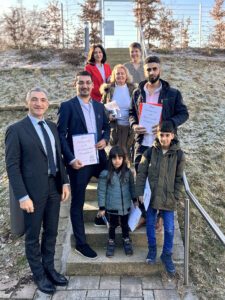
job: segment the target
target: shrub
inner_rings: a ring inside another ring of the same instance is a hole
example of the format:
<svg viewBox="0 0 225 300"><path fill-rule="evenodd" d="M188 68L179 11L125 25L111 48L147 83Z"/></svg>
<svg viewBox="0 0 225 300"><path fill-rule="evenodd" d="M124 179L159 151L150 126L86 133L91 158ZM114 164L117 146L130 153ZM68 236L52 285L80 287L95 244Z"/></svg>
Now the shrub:
<svg viewBox="0 0 225 300"><path fill-rule="evenodd" d="M62 50L60 54L60 58L65 62L74 66L78 66L84 63L85 59L84 50L82 49L65 49L67 50Z"/></svg>

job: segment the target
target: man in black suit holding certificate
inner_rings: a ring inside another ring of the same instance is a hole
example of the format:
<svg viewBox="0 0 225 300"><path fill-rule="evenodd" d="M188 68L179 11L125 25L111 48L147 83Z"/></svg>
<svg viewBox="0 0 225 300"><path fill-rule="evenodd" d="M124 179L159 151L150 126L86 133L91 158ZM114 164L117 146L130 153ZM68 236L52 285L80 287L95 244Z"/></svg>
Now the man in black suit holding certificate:
<svg viewBox="0 0 225 300"><path fill-rule="evenodd" d="M65 286L68 283L67 279L62 275L56 272L54 268L54 258L60 207L60 202L67 200L70 194L68 180L62 159L60 143L56 125L53 123L44 119L44 114L47 110L49 105L48 99L46 91L40 88L34 88L28 92L27 96L28 116L7 128L5 141L6 149L6 166L10 184L12 188L15 199L19 201L20 207L24 211L25 234L25 246L26 256L38 288L44 293L53 294L56 290L55 285ZM43 224L43 229L41 243L39 243L40 230Z"/></svg>
<svg viewBox="0 0 225 300"><path fill-rule="evenodd" d="M67 167L68 172L70 179L72 197L71 206L71 220L76 243L75 251L88 258L93 259L97 258L97 254L86 242L83 214L83 209L85 197L85 190L92 176L98 177L101 171L106 167L107 161L106 154L104 149L108 143L110 131L109 122L105 113L103 104L91 99L90 94L93 87L93 82L90 74L86 71L81 71L76 76L75 83L77 96L69 100L62 103L59 110L58 129L61 143L62 151ZM84 134L94 134L96 139L96 147L99 160L97 164L84 165L74 154L73 139L73 135L81 135Z"/></svg>

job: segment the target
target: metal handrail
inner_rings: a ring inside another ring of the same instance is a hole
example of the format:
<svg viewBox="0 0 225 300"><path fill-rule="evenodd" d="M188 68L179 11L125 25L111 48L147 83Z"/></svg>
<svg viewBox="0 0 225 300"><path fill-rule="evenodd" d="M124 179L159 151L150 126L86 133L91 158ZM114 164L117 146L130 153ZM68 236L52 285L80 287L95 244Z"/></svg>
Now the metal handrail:
<svg viewBox="0 0 225 300"><path fill-rule="evenodd" d="M186 193L188 197L190 198L185 200L185 235L184 256L184 284L188 286L189 278L189 214L189 200L190 199L192 201L203 217L216 235L225 247L225 236L223 233L214 221L205 210L202 206L198 200L192 193L189 186L185 172L183 172L183 181Z"/></svg>

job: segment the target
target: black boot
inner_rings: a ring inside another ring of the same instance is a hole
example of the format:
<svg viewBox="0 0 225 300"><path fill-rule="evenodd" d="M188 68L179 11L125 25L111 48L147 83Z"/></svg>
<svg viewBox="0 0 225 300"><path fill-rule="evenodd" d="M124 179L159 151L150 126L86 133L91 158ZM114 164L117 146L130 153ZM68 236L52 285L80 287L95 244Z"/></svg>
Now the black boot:
<svg viewBox="0 0 225 300"><path fill-rule="evenodd" d="M107 245L106 255L107 257L111 257L114 256L115 244L115 240L109 239Z"/></svg>

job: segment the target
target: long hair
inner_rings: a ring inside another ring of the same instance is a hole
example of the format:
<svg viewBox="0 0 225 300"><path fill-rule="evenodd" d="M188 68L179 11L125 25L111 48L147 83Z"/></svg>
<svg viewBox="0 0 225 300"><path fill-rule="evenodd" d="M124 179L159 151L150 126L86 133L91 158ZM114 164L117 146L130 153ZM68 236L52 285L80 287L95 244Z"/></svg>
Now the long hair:
<svg viewBox="0 0 225 300"><path fill-rule="evenodd" d="M128 169L126 159L126 155L124 151L121 147L117 146L115 146L110 150L109 155L108 171L107 184L111 184L111 179L112 181L113 174L116 170L113 165L112 160L112 159L117 157L118 156L123 158L123 162L120 168L121 174L121 180L123 183L125 175L125 174Z"/></svg>
<svg viewBox="0 0 225 300"><path fill-rule="evenodd" d="M106 52L102 45L100 44L95 45L91 46L89 51L86 64L96 65L95 64L94 52L96 48L100 48L103 54L103 57L101 63L103 64L105 63L107 59Z"/></svg>

